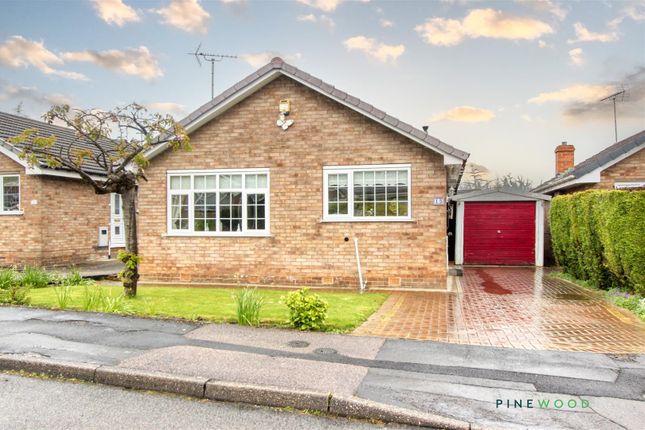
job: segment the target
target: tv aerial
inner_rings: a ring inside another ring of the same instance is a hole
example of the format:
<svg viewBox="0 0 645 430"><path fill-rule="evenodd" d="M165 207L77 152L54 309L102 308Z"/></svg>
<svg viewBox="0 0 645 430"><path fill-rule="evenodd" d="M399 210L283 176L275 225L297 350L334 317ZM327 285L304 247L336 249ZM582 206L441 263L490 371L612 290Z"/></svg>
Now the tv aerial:
<svg viewBox="0 0 645 430"><path fill-rule="evenodd" d="M235 59L239 57L233 55L206 53L200 51L202 42L200 43L194 52L188 53L188 55L194 56L197 62L200 67L202 66L202 60L210 63L211 67L211 99L215 98L214 97L214 67L215 63L220 62L225 59Z"/></svg>
<svg viewBox="0 0 645 430"><path fill-rule="evenodd" d="M614 93L600 100L600 102L608 101L612 101L613 105L614 126L615 132L615 142L618 142L617 135L617 123L616 104L617 98L620 101L624 101L626 91L624 87L619 91Z"/></svg>

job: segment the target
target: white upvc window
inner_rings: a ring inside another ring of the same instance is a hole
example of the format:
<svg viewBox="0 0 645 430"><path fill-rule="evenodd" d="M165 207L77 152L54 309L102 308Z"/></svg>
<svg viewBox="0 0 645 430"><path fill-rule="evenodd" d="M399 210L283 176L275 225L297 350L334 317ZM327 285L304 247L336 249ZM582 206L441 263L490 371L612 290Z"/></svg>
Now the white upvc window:
<svg viewBox="0 0 645 430"><path fill-rule="evenodd" d="M204 236L269 236L269 169L240 169L238 170L214 170L172 171L168 172L168 234L173 235Z"/></svg>
<svg viewBox="0 0 645 430"><path fill-rule="evenodd" d="M411 221L411 171L409 163L395 165L336 166L323 167L323 174L324 190L323 197L323 221Z"/></svg>
<svg viewBox="0 0 645 430"><path fill-rule="evenodd" d="M21 213L20 208L20 175L0 175L0 214L17 214Z"/></svg>

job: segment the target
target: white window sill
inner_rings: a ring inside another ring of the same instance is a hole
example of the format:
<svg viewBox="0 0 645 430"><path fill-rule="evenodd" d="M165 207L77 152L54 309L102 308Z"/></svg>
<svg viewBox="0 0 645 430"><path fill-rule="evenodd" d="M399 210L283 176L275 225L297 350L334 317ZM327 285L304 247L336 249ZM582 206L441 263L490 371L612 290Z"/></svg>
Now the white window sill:
<svg viewBox="0 0 645 430"><path fill-rule="evenodd" d="M227 233L219 232L219 233L183 232L170 232L168 233L164 233L160 236L165 237L271 237L270 232L245 232L239 233L235 232Z"/></svg>
<svg viewBox="0 0 645 430"><path fill-rule="evenodd" d="M6 212L0 211L0 216L20 216L24 215L24 211L16 211Z"/></svg>
<svg viewBox="0 0 645 430"><path fill-rule="evenodd" d="M388 223L392 222L397 223L413 223L417 221L415 219L409 218L374 217L372 218L324 218L320 220L320 223L335 223L358 222L384 222Z"/></svg>

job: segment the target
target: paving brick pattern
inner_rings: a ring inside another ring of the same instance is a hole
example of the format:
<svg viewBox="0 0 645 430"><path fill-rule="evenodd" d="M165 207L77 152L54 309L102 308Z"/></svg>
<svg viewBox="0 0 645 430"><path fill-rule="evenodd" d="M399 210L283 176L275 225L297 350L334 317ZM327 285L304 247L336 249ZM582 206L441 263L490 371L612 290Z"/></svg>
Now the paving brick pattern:
<svg viewBox="0 0 645 430"><path fill-rule="evenodd" d="M549 276L546 270L527 268L467 268L461 281L462 291L455 293L431 292L394 292L380 310L354 332L353 334L412 339L441 341L455 343L517 348L620 353L645 353L645 325L632 315L608 303L597 293Z"/></svg>

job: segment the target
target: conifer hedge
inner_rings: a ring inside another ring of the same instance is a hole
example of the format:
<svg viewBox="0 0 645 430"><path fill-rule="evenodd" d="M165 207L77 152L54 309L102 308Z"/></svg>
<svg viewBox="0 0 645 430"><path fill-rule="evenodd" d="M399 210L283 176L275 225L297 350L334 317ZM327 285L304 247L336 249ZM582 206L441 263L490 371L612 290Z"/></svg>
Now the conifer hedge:
<svg viewBox="0 0 645 430"><path fill-rule="evenodd" d="M618 288L630 290L645 295L645 191L587 191L567 195L557 196L552 200L549 215L553 250L556 260L565 272L579 279L591 281L603 289Z"/></svg>

